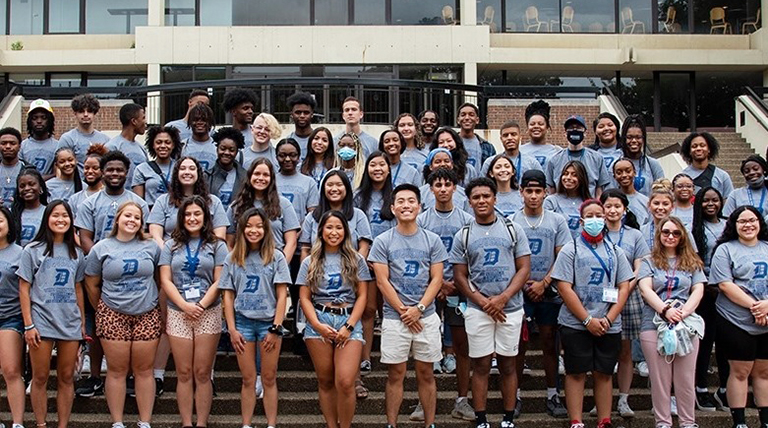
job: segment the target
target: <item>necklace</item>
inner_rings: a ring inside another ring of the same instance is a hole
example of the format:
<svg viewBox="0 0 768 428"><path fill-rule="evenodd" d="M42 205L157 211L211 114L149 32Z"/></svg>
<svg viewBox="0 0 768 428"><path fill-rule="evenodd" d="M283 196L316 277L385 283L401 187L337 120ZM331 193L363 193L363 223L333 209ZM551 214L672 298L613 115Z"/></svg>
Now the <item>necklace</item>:
<svg viewBox="0 0 768 428"><path fill-rule="evenodd" d="M524 212L523 215L524 219L529 228L530 228L534 230L540 226L543 222L544 213L542 211L542 213L538 218L535 225L533 225L528 221L528 217Z"/></svg>

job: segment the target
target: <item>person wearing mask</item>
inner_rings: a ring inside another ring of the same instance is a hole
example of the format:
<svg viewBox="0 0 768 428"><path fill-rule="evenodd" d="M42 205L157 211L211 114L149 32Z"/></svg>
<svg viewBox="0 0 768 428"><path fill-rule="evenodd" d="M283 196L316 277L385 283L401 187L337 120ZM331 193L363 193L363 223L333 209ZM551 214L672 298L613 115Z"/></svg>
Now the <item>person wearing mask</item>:
<svg viewBox="0 0 768 428"><path fill-rule="evenodd" d="M190 93L187 102L187 110L183 118L171 121L165 124L164 127L173 127L177 129L179 134L180 140L182 141L186 140L192 136L193 130L189 123L190 113L193 107L199 104L210 106L210 98L208 92L203 89L193 89Z"/></svg>
<svg viewBox="0 0 768 428"><path fill-rule="evenodd" d="M231 117L232 123L231 127L242 133L245 147L250 147L253 143L253 134L250 128L254 118L254 112L258 103L257 95L251 89L235 88L227 91L224 95L222 106L225 112Z"/></svg>
<svg viewBox="0 0 768 428"><path fill-rule="evenodd" d="M21 138L21 134L17 129L10 127L0 129L0 156L2 160L0 164L0 187L2 190L0 197L3 205L7 208L11 208L14 200L13 196L16 190L16 178L27 165L19 157Z"/></svg>
<svg viewBox="0 0 768 428"><path fill-rule="evenodd" d="M135 170L139 165L148 161L147 153L143 145L135 141L136 136L144 134L147 128L145 110L141 105L130 103L122 106L119 113L119 118L122 125L122 132L105 144L110 151L121 151L130 161L130 165L127 173L126 190L130 190L133 185L133 177Z"/></svg>
<svg viewBox="0 0 768 428"><path fill-rule="evenodd" d="M754 154L749 156L741 162L740 170L746 183L746 186L735 189L728 197L723 208L723 214L726 216L730 215L738 206L749 205L754 207L765 217L768 213L768 199L766 196L768 192L766 181L765 179L768 172L768 164L762 156Z"/></svg>
<svg viewBox="0 0 768 428"><path fill-rule="evenodd" d="M359 188L365 168L366 153L364 149L364 145L357 135L353 133L347 133L340 136L337 141L337 150L335 158L334 168L343 172L347 177L352 186L353 190ZM327 173L326 171L321 178L321 183ZM368 152L372 153L375 149Z"/></svg>
<svg viewBox="0 0 768 428"><path fill-rule="evenodd" d="M313 95L306 92L297 92L286 99L286 104L290 112L290 118L294 125L294 131L287 137L294 139L298 144L300 148L300 161L304 159L308 153L307 149L311 134L313 133L312 122L317 104Z"/></svg>
<svg viewBox="0 0 768 428"><path fill-rule="evenodd" d="M711 186L717 188L725 198L728 198L733 190L733 186L731 178L727 172L713 164L712 161L718 156L720 147L719 142L710 134L706 132L695 132L688 135L683 141L680 147L680 154L688 165L682 172L686 174L693 179L696 191L703 187Z"/></svg>
<svg viewBox="0 0 768 428"><path fill-rule="evenodd" d="M58 141L54 137L55 119L53 110L49 102L43 99L36 99L30 105L26 122L29 136L21 142L20 157L27 165L34 166L41 174L45 179L50 178L53 174L53 166L55 153L58 147Z"/></svg>
<svg viewBox="0 0 768 428"><path fill-rule="evenodd" d="M84 162L87 156L88 149L95 144L106 144L110 139L107 135L95 129L95 122L100 109L100 103L98 99L91 94L80 94L73 98L70 105L77 124L77 126L61 135L58 145L59 149L65 147L72 149L77 159L77 164L80 172L82 175Z"/></svg>
<svg viewBox="0 0 768 428"><path fill-rule="evenodd" d="M582 116L568 116L564 124L565 132L568 143L568 148L554 155L550 158L545 171L548 179L548 183L551 193L554 193L561 174L565 165L572 160L577 160L583 164L587 173L589 193L592 197L598 198L604 189L611 181L605 166L603 157L595 151L589 148L585 148L583 144L586 130L586 125Z"/></svg>
<svg viewBox="0 0 768 428"><path fill-rule="evenodd" d="M550 105L541 99L528 105L525 110L525 116L527 129L526 132L531 141L520 146L520 152L526 155L533 156L540 164L542 170L546 171L547 165L551 157L563 150L560 146L548 143L547 136L551 130L550 121Z"/></svg>

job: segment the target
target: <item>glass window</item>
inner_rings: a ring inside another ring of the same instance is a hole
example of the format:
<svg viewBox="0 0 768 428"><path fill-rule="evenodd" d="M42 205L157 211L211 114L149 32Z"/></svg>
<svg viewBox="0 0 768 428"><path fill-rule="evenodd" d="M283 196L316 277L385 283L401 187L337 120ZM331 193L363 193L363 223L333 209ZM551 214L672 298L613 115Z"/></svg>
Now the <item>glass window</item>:
<svg viewBox="0 0 768 428"><path fill-rule="evenodd" d="M0 0L0 35L5 35L6 33L6 27L7 7L7 1L5 0Z"/></svg>
<svg viewBox="0 0 768 428"><path fill-rule="evenodd" d="M347 25L349 20L348 5L348 0L314 0L314 25Z"/></svg>
<svg viewBox="0 0 768 428"><path fill-rule="evenodd" d="M733 100L741 94L743 86L762 86L762 74L758 72L697 72L695 77L697 128L708 127L735 127L736 122L734 104Z"/></svg>
<svg viewBox="0 0 768 428"><path fill-rule="evenodd" d="M87 87L117 87L138 86L142 86L146 85L146 77L143 75L112 75L92 74L88 74Z"/></svg>
<svg viewBox="0 0 768 428"><path fill-rule="evenodd" d="M200 24L203 26L228 26L232 25L233 19L233 0L228 1L214 0L200 0Z"/></svg>
<svg viewBox="0 0 768 428"><path fill-rule="evenodd" d="M52 73L50 77L50 86L57 88L63 88L80 87L82 83L82 75L79 73Z"/></svg>
<svg viewBox="0 0 768 428"><path fill-rule="evenodd" d="M449 1L443 0L392 0L392 25L443 25L442 10L444 6L449 6L456 10L456 5Z"/></svg>
<svg viewBox="0 0 768 428"><path fill-rule="evenodd" d="M652 5L648 0L619 0L619 31L623 34L635 34L652 33L651 25Z"/></svg>
<svg viewBox="0 0 768 428"><path fill-rule="evenodd" d="M261 0L257 1L247 0L234 0L232 20L232 24L245 26L254 25L309 25L310 21L310 11L309 0Z"/></svg>
<svg viewBox="0 0 768 428"><path fill-rule="evenodd" d="M16 35L43 34L43 22L44 4L43 0L10 0L10 34Z"/></svg>
<svg viewBox="0 0 768 428"><path fill-rule="evenodd" d="M689 0L658 0L658 19L657 32L662 33L689 33L689 11L688 4Z"/></svg>
<svg viewBox="0 0 768 428"><path fill-rule="evenodd" d="M552 30L553 23L556 31L560 20L559 4L561 0L506 0L506 16L505 31L510 32L548 32Z"/></svg>
<svg viewBox="0 0 768 428"><path fill-rule="evenodd" d="M494 33L501 31L501 0L477 0L477 25L486 25L490 27L490 32Z"/></svg>
<svg viewBox="0 0 768 428"><path fill-rule="evenodd" d="M162 69L162 83L168 83L193 81L193 67L189 66L163 66Z"/></svg>
<svg viewBox="0 0 768 428"><path fill-rule="evenodd" d="M14 83L24 85L41 86L45 86L45 77L44 73L9 73L9 81Z"/></svg>
<svg viewBox="0 0 768 428"><path fill-rule="evenodd" d="M611 33L615 32L615 11L614 0L568 0L562 2L563 8L561 14L561 22L552 22L552 31L570 32L577 33Z"/></svg>
<svg viewBox="0 0 768 428"><path fill-rule="evenodd" d="M165 26L195 26L195 0L165 0Z"/></svg>
<svg viewBox="0 0 768 428"><path fill-rule="evenodd" d="M725 33L736 34L741 33L743 29L747 32L754 31L754 27L750 26L743 28L744 23L755 21L757 10L761 6L760 2L740 0L702 0L693 2L694 14L695 32L706 34L721 34Z"/></svg>
<svg viewBox="0 0 768 428"><path fill-rule="evenodd" d="M48 21L48 33L81 33L80 22L80 0L49 0Z"/></svg>
<svg viewBox="0 0 768 428"><path fill-rule="evenodd" d="M354 0L354 23L357 25L384 25L387 23L386 18L386 0Z"/></svg>
<svg viewBox="0 0 768 428"><path fill-rule="evenodd" d="M147 5L147 0L86 0L86 33L91 34L135 34L135 26L146 26L148 10Z"/></svg>
<svg viewBox="0 0 768 428"><path fill-rule="evenodd" d="M619 97L622 103L629 114L639 114L643 116L647 127L652 128L654 123L653 118L653 108L654 88L653 77L651 72L628 76L622 75L619 87L611 86L612 91Z"/></svg>

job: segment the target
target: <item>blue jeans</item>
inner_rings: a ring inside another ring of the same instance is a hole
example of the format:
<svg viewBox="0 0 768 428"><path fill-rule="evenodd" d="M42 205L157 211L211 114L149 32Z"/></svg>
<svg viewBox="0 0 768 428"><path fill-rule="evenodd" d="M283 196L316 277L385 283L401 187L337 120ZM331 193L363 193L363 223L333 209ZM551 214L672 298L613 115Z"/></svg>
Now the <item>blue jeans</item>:
<svg viewBox="0 0 768 428"><path fill-rule="evenodd" d="M247 342L259 342L263 341L267 334L269 329L272 325L271 321L256 320L248 318L239 314L236 314L236 328L243 336Z"/></svg>

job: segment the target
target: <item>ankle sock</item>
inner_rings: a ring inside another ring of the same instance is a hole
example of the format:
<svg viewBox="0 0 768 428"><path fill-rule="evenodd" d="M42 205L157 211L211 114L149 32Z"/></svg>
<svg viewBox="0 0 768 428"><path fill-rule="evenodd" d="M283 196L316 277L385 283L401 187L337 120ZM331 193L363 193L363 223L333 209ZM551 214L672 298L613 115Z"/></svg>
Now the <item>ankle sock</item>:
<svg viewBox="0 0 768 428"><path fill-rule="evenodd" d="M165 369L155 369L154 368L153 373L154 378L162 380L164 380Z"/></svg>
<svg viewBox="0 0 768 428"><path fill-rule="evenodd" d="M706 393L708 392L707 388L704 388L696 387L696 393Z"/></svg>
<svg viewBox="0 0 768 428"><path fill-rule="evenodd" d="M505 410L504 412L503 421L509 422L513 422L514 416L514 409L512 410Z"/></svg>
<svg viewBox="0 0 768 428"><path fill-rule="evenodd" d="M730 409L734 425L734 426L742 424L746 424L745 413L745 408L737 408L731 407Z"/></svg>
<svg viewBox="0 0 768 428"><path fill-rule="evenodd" d="M476 419L476 425L481 425L479 424L487 423L487 412L485 411L475 411Z"/></svg>

